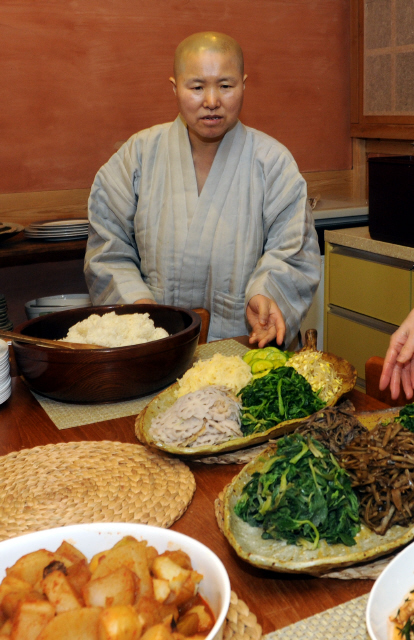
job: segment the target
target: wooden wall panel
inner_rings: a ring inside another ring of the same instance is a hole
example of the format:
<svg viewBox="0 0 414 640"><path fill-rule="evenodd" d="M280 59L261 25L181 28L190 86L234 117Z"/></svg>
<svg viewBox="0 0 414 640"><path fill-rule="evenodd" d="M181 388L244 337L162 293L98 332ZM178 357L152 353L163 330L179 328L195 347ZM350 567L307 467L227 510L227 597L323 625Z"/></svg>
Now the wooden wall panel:
<svg viewBox="0 0 414 640"><path fill-rule="evenodd" d="M113 152L117 143L141 128L173 119L177 113L169 81L174 50L179 41L195 31L211 29L226 32L234 36L244 48L248 78L242 120L276 137L293 152L302 171L344 170L351 168L351 146L349 128L349 0L209 0L124 0L118 3L108 0L2 0L0 7L1 50L0 119L0 193L7 193L88 188L97 170Z"/></svg>

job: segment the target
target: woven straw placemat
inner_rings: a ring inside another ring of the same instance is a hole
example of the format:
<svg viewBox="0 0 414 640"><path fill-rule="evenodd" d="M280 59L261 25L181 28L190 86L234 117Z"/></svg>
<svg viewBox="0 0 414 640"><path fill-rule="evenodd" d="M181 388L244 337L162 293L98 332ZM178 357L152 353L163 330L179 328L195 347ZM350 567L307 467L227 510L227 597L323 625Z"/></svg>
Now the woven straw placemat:
<svg viewBox="0 0 414 640"><path fill-rule="evenodd" d="M398 549L393 553L386 556L370 562L360 564L319 575L320 578L333 578L346 580L349 579L369 579L376 580L389 563L402 549ZM224 524L224 504L223 500L224 494L228 485L219 494L214 503L214 507L216 519L219 529L223 534Z"/></svg>
<svg viewBox="0 0 414 640"><path fill-rule="evenodd" d="M121 417L135 415L142 411L156 394L151 395L128 401L110 404L75 404L59 402L39 395L33 392L34 396L58 429L63 429L90 424ZM216 352L225 355L243 355L249 349L234 340L230 339L198 346L194 354L193 362L198 360L211 358Z"/></svg>
<svg viewBox="0 0 414 640"><path fill-rule="evenodd" d="M230 605L228 613L226 617L226 623L223 634L223 640L260 640L262 637L262 627L257 623L257 619L255 615L251 613L248 607L243 601L239 599L235 592L231 591Z"/></svg>
<svg viewBox="0 0 414 640"><path fill-rule="evenodd" d="M263 640L369 640L369 636L366 629L365 616L366 607L369 594L365 594L348 602L320 613L291 625L263 636Z"/></svg>
<svg viewBox="0 0 414 640"><path fill-rule="evenodd" d="M138 445L103 441L99 442L73 442L46 445L11 453L3 457L0 469L0 540L38 530L78 523L103 522L133 522L163 527L168 527L184 513L190 503L196 487L194 476L185 464L178 460L163 456Z"/></svg>

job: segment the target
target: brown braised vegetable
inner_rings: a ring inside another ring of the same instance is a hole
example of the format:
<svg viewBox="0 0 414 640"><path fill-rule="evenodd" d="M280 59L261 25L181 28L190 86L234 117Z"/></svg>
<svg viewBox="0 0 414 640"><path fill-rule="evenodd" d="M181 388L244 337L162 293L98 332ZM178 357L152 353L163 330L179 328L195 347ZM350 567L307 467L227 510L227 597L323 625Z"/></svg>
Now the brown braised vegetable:
<svg viewBox="0 0 414 640"><path fill-rule="evenodd" d="M391 422L387 425L379 425L371 431L358 435L348 447L337 455L339 462L350 474L352 481L352 486L356 491L360 500L360 517L368 527L380 535L384 535L388 528L396 524L407 526L412 524L414 512L414 434L398 423Z"/></svg>
<svg viewBox="0 0 414 640"><path fill-rule="evenodd" d="M365 427L359 422L354 413L354 408L351 402L346 401L335 407L328 407L319 411L299 425L295 432L304 436L309 434L315 439L320 441L327 449L336 454L350 444L356 436L367 431Z"/></svg>

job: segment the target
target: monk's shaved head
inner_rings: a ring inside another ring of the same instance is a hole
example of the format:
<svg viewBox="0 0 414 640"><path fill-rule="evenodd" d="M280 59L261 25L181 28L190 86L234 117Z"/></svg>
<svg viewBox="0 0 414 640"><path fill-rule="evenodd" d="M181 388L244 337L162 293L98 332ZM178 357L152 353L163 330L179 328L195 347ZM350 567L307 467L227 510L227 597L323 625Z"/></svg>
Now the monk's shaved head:
<svg viewBox="0 0 414 640"><path fill-rule="evenodd" d="M239 44L231 36L216 32L199 32L188 37L179 44L175 52L174 65L174 77L177 78L183 70L187 56L193 54L200 54L204 52L212 52L225 54L229 53L234 55L242 76L244 72L244 66L243 53Z"/></svg>

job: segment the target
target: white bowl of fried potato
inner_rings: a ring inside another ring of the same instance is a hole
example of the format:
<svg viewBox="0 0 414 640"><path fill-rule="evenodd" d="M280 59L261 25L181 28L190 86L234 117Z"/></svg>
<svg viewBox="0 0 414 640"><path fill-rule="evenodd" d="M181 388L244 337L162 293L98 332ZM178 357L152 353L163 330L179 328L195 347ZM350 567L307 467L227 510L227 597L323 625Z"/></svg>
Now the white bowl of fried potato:
<svg viewBox="0 0 414 640"><path fill-rule="evenodd" d="M372 640L401 640L407 636L399 634L396 628L402 628L411 610L411 620L414 621L414 604L412 600L414 587L414 543L411 543L392 560L377 579L370 593L367 606L366 617L367 629ZM394 625L394 620L397 612L401 621ZM409 597L411 602L406 601Z"/></svg>
<svg viewBox="0 0 414 640"><path fill-rule="evenodd" d="M203 544L189 537L171 530L131 523L95 523L69 526L36 532L0 542L0 638L11 636L17 640L124 640L221 640L230 601L230 585L227 573L219 558Z"/></svg>

